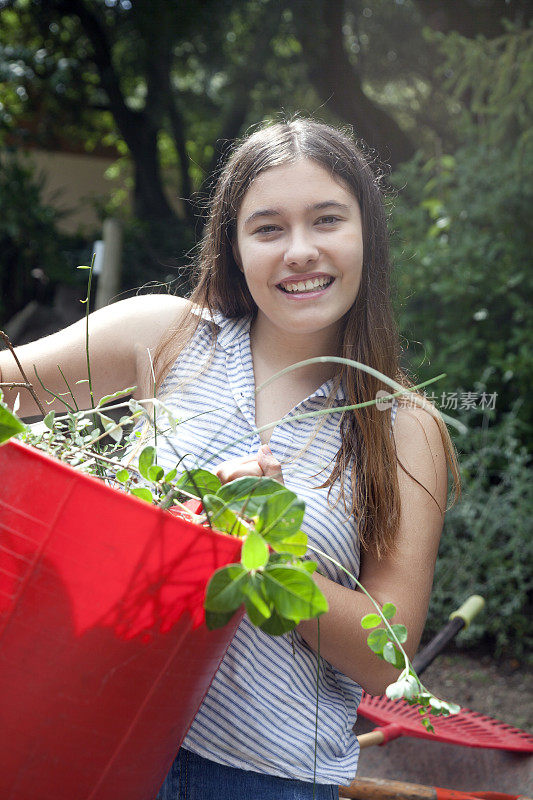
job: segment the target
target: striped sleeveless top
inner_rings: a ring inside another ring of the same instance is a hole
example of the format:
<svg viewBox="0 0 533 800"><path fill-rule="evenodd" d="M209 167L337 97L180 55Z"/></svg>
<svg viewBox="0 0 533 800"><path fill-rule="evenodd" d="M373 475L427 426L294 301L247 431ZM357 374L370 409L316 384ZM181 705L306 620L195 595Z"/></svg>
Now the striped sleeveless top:
<svg viewBox="0 0 533 800"><path fill-rule="evenodd" d="M276 638L265 633L243 619L182 746L190 751L224 765L287 778L312 781L314 769L317 655L296 631ZM181 353L161 387L161 398L181 422L168 440L158 439L158 463L168 469L176 464L178 453L190 469L200 466L213 470L219 462L257 452L261 442L255 431L255 386L249 336L251 318L227 319L217 312L213 318L218 330L214 354L210 324L201 324L187 348ZM268 445L281 464L285 484L306 502L303 526L310 543L335 558L357 577L360 560L357 532L334 486L328 502L328 489L316 489L329 475L341 442L339 428L340 412L309 419L294 420L295 415L321 409L334 384L329 380L286 415L273 431ZM316 780L320 783L350 783L356 772L359 747L353 728L362 691L360 686L321 658L318 692L319 704ZM353 581L332 563L310 553L325 576L345 586L355 588ZM341 386L334 405L344 405L345 393ZM195 375L194 379L173 391L180 379ZM208 367L198 375L199 368L211 357ZM206 319L208 312L196 310Z"/></svg>

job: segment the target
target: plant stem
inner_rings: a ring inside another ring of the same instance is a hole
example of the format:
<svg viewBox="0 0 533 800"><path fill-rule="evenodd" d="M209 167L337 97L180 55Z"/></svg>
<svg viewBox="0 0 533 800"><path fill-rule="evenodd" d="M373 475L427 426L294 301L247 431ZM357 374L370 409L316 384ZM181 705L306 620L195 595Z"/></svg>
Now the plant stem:
<svg viewBox="0 0 533 800"><path fill-rule="evenodd" d="M7 334L2 330L0 330L0 337L4 342L11 353L23 378L25 384L15 384L18 386L22 386L29 391L37 405L42 416L46 416L46 411L42 405L32 385L29 381L19 360L16 354L13 346ZM3 386L10 384L1 384Z"/></svg>
<svg viewBox="0 0 533 800"><path fill-rule="evenodd" d="M91 408L95 409L94 396L92 385L91 369L89 347L89 324L90 302L90 298L92 282L92 278L96 254L95 252L93 254L89 271L88 281L87 296L85 302L86 306L85 313L86 330L85 337L85 344L89 391L91 404Z"/></svg>
<svg viewBox="0 0 533 800"><path fill-rule="evenodd" d="M152 376L153 384L153 398L156 399L156 382L154 369L151 354L149 348L147 350L149 359ZM154 439L154 445L156 452L156 464L157 462L157 436L156 413L156 407L154 402L153 409L153 417Z"/></svg>
<svg viewBox="0 0 533 800"><path fill-rule="evenodd" d="M79 407L77 403L76 399L69 384L67 379L64 374L59 364L57 366L60 373L63 378L63 379L72 398L76 411L79 411Z"/></svg>
<svg viewBox="0 0 533 800"><path fill-rule="evenodd" d="M438 376L421 383L411 389L406 389L402 387L402 390L390 395L351 405L328 408L306 413L298 414L291 416L290 420L285 417L254 429L249 433L233 441L205 459L204 465L217 458L223 453L231 447L256 435L266 430L272 429L289 421L291 422L336 413L354 410L375 404L407 393L411 393L417 389L421 388L434 382L443 376ZM453 421L454 424L461 424Z"/></svg>
<svg viewBox="0 0 533 800"><path fill-rule="evenodd" d="M45 386L37 371L35 363L33 366L35 374L40 384L45 392L46 392L63 404L70 412L74 413L75 411L74 407L72 406L60 396L49 389ZM45 417L47 412L44 412ZM67 417L69 415L64 415Z"/></svg>

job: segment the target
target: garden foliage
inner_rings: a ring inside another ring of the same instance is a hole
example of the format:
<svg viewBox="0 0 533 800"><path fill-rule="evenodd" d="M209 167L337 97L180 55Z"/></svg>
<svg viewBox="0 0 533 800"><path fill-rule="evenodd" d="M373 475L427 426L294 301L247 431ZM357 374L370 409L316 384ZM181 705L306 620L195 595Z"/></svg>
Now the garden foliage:
<svg viewBox="0 0 533 800"><path fill-rule="evenodd" d="M531 657L533 638L531 606L533 549L531 514L533 510L533 487L530 458L518 435L520 427L516 411L504 414L499 424L473 427L465 436L457 438L463 483L463 494L458 504L447 512L436 569L435 581L425 635L436 633L463 599L472 594L481 594L486 600L485 610L460 637L464 647L486 641L496 656Z"/></svg>
<svg viewBox="0 0 533 800"><path fill-rule="evenodd" d="M430 394L438 408L460 418L469 428L467 435L456 436L463 481L463 495L457 506L447 513L426 633L436 632L451 611L471 593L480 593L487 599L487 610L463 639L466 645L487 641L499 655L524 656L532 640L528 594L531 589L531 514L533 510L530 451L533 443L531 321L532 274L528 266L531 244L529 236L532 192L527 176L533 154L528 146L510 147L471 143L451 155L425 159L420 155L395 173L394 182L400 188L392 213L398 309L405 347L405 365L419 380L442 371L448 375ZM481 397L493 398L494 409L480 409ZM473 406L460 410L469 392Z"/></svg>

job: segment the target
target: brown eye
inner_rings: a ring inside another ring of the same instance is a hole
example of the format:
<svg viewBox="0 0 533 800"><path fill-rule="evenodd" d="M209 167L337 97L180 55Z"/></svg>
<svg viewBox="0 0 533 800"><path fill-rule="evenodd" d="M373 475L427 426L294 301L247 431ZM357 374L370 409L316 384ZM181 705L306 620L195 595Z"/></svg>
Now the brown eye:
<svg viewBox="0 0 533 800"><path fill-rule="evenodd" d="M319 224L335 224L335 223L340 221L340 218L335 216L330 215L328 216L324 216L318 219L317 222Z"/></svg>
<svg viewBox="0 0 533 800"><path fill-rule="evenodd" d="M259 233L259 234L263 233L266 234L279 230L279 227L274 225L264 225L257 229L254 233Z"/></svg>

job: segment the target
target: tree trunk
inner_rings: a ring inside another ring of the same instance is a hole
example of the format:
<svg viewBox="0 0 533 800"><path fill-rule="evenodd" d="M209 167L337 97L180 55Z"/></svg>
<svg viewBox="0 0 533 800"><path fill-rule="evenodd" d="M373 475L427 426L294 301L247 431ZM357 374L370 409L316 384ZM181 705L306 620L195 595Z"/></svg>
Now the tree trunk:
<svg viewBox="0 0 533 800"><path fill-rule="evenodd" d="M409 138L390 115L367 97L363 90L360 78L345 52L343 30L343 5L342 1L331 3L322 1L316 4L322 35L321 40L317 36L316 26L309 24L309 5L301 0L293 2L295 23L307 65L310 78L325 105L341 118L353 126L356 137L361 138L372 148L376 150L380 160L394 167L413 156L415 148Z"/></svg>
<svg viewBox="0 0 533 800"><path fill-rule="evenodd" d="M171 206L164 192L161 174L157 140L158 132L141 113L138 120L133 120L134 126L121 124L120 129L129 149L134 165L134 212L137 217L144 220L169 220L176 219L176 215Z"/></svg>
<svg viewBox="0 0 533 800"><path fill-rule="evenodd" d="M120 80L112 60L110 39L104 16L83 0L55 0L52 4L60 13L67 16L76 15L86 36L92 44L94 62L99 74L101 86L108 96L110 108L117 126L129 149L134 164L135 174L134 207L135 213L139 218L151 220L177 219L164 193L161 177L157 143L159 125L146 112L133 110L128 107L121 89Z"/></svg>

